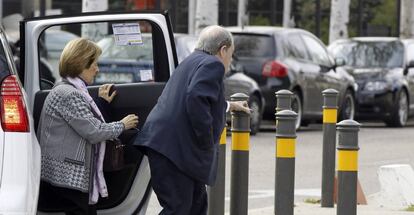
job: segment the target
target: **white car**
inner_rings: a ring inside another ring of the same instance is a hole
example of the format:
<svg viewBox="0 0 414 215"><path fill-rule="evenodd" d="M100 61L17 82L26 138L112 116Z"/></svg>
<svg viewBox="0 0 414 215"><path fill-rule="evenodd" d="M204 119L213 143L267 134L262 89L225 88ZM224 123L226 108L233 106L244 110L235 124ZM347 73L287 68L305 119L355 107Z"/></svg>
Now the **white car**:
<svg viewBox="0 0 414 215"><path fill-rule="evenodd" d="M0 144L0 169L2 174L0 180L0 214L50 214L63 213L64 209L72 206L62 201L49 190L50 185L40 182L40 149L35 133L43 104L46 97L50 90L44 87L42 83L40 67L39 42L48 31L53 31L52 26L58 26L63 30L75 32L84 32L87 37L96 42L103 37L112 36L117 40L117 45L130 46L138 49L142 47L141 34L152 34L153 68L138 71L154 81L148 82L136 82L116 85L117 96L111 104L113 120L119 120L124 116L130 113L136 113L140 119L138 127L141 127L152 108L155 104L166 83L177 64L177 57L175 52L173 36L168 14L160 13L92 13L73 17L60 16L36 18L24 20L21 24L21 78L24 90L20 86L9 50L5 48L5 55L10 69L5 73L0 72L1 88L1 120L2 124ZM149 167L146 157L133 146L126 146L125 151L125 159L128 163L126 168L116 172L105 173L109 193L109 197L99 200L97 206L99 214L114 214L118 215L145 214L147 206L151 193ZM137 130L130 130L122 135L121 140L127 145ZM89 89L92 95L96 95L98 87L92 85ZM0 34L2 45L6 47L4 35ZM23 123L15 125L20 119ZM116 65L108 65L112 68L115 69Z"/></svg>
<svg viewBox="0 0 414 215"><path fill-rule="evenodd" d="M20 83L13 57L3 29L0 29L0 38L1 42L0 49L0 112L1 116L0 141L0 214L35 214L37 206L39 182L40 176L40 148L35 134L34 123L31 110L27 105L27 96Z"/></svg>

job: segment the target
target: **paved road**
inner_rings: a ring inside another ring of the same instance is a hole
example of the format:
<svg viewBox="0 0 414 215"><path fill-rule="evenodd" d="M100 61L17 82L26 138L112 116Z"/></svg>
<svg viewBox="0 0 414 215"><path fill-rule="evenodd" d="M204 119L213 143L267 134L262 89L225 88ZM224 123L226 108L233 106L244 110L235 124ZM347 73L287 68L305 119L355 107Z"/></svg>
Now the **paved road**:
<svg viewBox="0 0 414 215"><path fill-rule="evenodd" d="M406 128L386 128L383 123L362 122L363 126L359 134L360 151L359 152L359 179L364 191L367 196L378 192L380 188L376 172L380 166L390 164L409 164L414 167L414 124L412 121ZM249 210L257 210L272 207L273 203L274 176L275 168L274 130L270 121L268 126L263 126L262 131L255 136L251 137L249 180ZM307 198L316 198L320 197L322 156L322 129L321 125L313 125L303 128L297 134L296 157L295 202L300 203ZM230 188L229 183L230 179L229 174L231 157L230 148L230 144L227 144L227 159L226 168L227 172L226 185L226 196L229 196ZM152 198L149 209L148 214L154 214L159 208L155 198ZM227 199L226 203L228 211L229 202ZM230 142L231 138L229 136L226 141Z"/></svg>

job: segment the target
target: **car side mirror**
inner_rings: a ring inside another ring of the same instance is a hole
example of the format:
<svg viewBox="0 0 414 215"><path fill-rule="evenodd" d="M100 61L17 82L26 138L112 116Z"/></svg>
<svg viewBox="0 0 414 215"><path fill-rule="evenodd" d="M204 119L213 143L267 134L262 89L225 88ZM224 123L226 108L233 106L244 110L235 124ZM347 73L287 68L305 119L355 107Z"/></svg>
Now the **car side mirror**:
<svg viewBox="0 0 414 215"><path fill-rule="evenodd" d="M410 60L404 70L404 75L407 75L409 71L409 69L414 68L414 60L411 60L411 62Z"/></svg>
<svg viewBox="0 0 414 215"><path fill-rule="evenodd" d="M412 60L408 62L407 67L408 68L414 68L414 60Z"/></svg>
<svg viewBox="0 0 414 215"><path fill-rule="evenodd" d="M341 58L335 58L335 66L337 67L346 65L345 64L345 59Z"/></svg>

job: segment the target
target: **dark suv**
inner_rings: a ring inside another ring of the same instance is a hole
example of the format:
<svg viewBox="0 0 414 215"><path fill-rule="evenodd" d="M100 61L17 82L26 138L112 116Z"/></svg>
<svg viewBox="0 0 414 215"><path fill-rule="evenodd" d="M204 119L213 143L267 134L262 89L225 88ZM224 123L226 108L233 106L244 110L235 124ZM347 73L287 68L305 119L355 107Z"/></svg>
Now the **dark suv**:
<svg viewBox="0 0 414 215"><path fill-rule="evenodd" d="M260 87L265 98L266 104L264 112L264 117L270 119L274 119L275 108L276 104L275 92L282 89L287 89L295 93L292 103L292 109L298 113L297 129L302 124L307 124L311 121L320 121L322 117L322 108L323 102L322 91L329 88L335 89L339 91L339 98L338 102L340 119L349 119L354 117L355 109L355 97L356 86L353 77L344 70L336 66L344 62L334 61L329 55L323 43L311 33L300 29L273 27L247 26L242 29L237 27L229 27L228 29L233 33L235 45L235 55L239 58L241 63L244 67L246 74L256 80Z"/></svg>

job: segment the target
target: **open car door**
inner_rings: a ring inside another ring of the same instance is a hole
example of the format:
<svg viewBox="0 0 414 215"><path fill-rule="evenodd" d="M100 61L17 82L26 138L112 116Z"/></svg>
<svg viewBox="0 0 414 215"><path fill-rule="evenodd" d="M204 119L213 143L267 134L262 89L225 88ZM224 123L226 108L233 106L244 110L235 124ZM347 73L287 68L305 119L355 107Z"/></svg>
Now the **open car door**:
<svg viewBox="0 0 414 215"><path fill-rule="evenodd" d="M24 68L21 74L21 78L28 95L28 106L32 111L36 127L38 123L45 98L53 86L60 78L58 71L58 65L60 54L68 41L78 37L85 37L97 43L103 51L98 63L100 71L95 79L95 84L114 83L117 95L111 104L111 121L119 120L128 114L134 113L139 116L139 124L137 128L141 128L151 110L156 103L158 98L177 63L177 60L170 22L167 13L145 12L136 12L134 13L88 13L77 16L58 16L37 18L25 20L21 23L21 64L20 68ZM149 184L150 178L149 166L146 157L138 150L130 144L138 130L131 130L123 133L120 138L126 146L125 155L126 167L118 171L104 173L110 197L100 199L97 205L98 214L145 214L151 191ZM41 183L38 208L39 214L47 214L59 212L63 212L65 208L74 206L63 201L52 192L47 184ZM88 88L92 96L97 96L98 86L89 86Z"/></svg>

